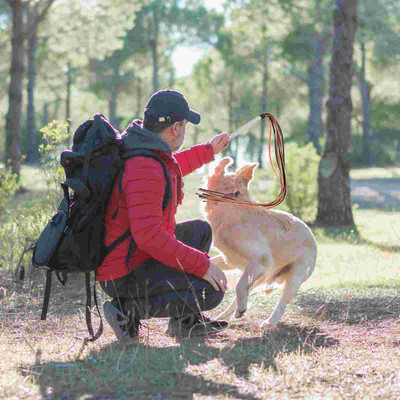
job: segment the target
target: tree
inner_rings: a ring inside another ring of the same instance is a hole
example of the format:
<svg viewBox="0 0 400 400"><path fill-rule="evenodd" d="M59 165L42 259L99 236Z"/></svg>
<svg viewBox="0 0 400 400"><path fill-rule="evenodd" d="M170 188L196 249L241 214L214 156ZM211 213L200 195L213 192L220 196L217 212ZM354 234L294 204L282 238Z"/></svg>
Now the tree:
<svg viewBox="0 0 400 400"><path fill-rule="evenodd" d="M305 143L312 142L319 155L321 153L320 138L323 131L323 99L325 91L325 60L329 43L332 33L332 28L329 19L332 14L332 0L311 0L305 7L295 6L291 7L290 12L293 28L282 41L282 55L289 63L287 67L288 72L297 78L308 87L309 111L307 128L307 132L305 138Z"/></svg>
<svg viewBox="0 0 400 400"><path fill-rule="evenodd" d="M34 26L28 37L28 84L27 91L28 95L27 118L27 156L26 161L32 163L37 163L39 160L39 154L37 140L37 134L35 116L35 108L34 95L36 79L37 39L37 26ZM39 10L39 3L32 5L27 4L28 12L28 25L32 24L32 22L38 18Z"/></svg>
<svg viewBox="0 0 400 400"><path fill-rule="evenodd" d="M127 2L122 0L99 0L95 2L83 2L79 0L68 0L68 3L57 2L49 16L49 23L42 32L42 39L46 47L48 68L51 72L51 78L46 70L47 79L52 82L50 86L57 87L52 93L64 104L65 118L71 127L74 119L71 105L73 89L78 85L82 88L88 88L90 83L96 86L96 68L104 60L110 59L114 53L118 57L124 44L126 33L134 27L136 15L146 0L131 1ZM114 109L112 99L109 99L110 108ZM115 65L110 69L115 71ZM68 24L64 24L67 19Z"/></svg>
<svg viewBox="0 0 400 400"><path fill-rule="evenodd" d="M5 162L10 161L10 166L13 172L19 174L21 163L20 136L21 127L22 93L24 73L24 43L25 39L36 27L39 22L43 20L54 0L40 1L40 11L34 19L33 17L27 26L24 20L24 10L27 4L22 0L7 0L12 10L12 49L10 73L9 98L9 106L6 121L6 133Z"/></svg>
<svg viewBox="0 0 400 400"><path fill-rule="evenodd" d="M365 0L360 3L359 10L359 30L356 38L360 48L360 62L357 68L360 92L363 118L362 126L363 136L362 134L363 161L364 165L372 165L375 161L372 145L373 141L373 131L371 125L371 93L374 85L369 79L367 72L367 64L368 54L370 59L382 69L396 61L400 54L398 43L398 35L396 28L400 14L400 8L398 0Z"/></svg>
<svg viewBox="0 0 400 400"><path fill-rule="evenodd" d="M329 98L327 105L328 113L327 124L326 141L319 168L318 182L319 186L318 195L318 212L315 225L326 226L354 226L352 211L349 174L350 168L349 153L351 141L351 120L352 106L351 93L353 69L353 52L355 36L357 25L357 6L358 0L336 0L336 7L333 13L333 24L334 28L332 52L332 57L330 67L330 75Z"/></svg>

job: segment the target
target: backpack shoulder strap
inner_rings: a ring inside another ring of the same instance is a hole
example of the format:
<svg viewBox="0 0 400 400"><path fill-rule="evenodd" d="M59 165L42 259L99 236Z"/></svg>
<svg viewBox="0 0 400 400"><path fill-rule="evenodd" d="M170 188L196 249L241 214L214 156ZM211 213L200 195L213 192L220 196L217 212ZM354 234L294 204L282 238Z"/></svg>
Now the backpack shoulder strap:
<svg viewBox="0 0 400 400"><path fill-rule="evenodd" d="M150 150L144 149L134 149L124 154L122 158L125 160L132 157L137 156L142 156L152 158L156 160L160 163L163 168L165 178L166 182L165 187L165 192L162 206L163 212L168 204L172 199L172 194L171 183L169 175L165 164L161 157L154 152Z"/></svg>
<svg viewBox="0 0 400 400"><path fill-rule="evenodd" d="M152 151L144 149L136 149L124 154L122 158L125 160L135 156L142 156L152 158L158 161L162 165L166 182L165 187L165 191L162 206L162 210L164 211L168 205L172 198L172 194L171 183L169 175L165 164L161 157ZM130 238L130 243L128 252L126 260L126 264L128 264L130 258L134 248L135 244L133 237L132 238L130 229L128 229L105 249L104 259L110 252L126 239ZM122 184L122 175L123 171L122 170L117 178L119 181L119 189L121 192ZM117 209L113 216L115 217L118 210L118 206Z"/></svg>

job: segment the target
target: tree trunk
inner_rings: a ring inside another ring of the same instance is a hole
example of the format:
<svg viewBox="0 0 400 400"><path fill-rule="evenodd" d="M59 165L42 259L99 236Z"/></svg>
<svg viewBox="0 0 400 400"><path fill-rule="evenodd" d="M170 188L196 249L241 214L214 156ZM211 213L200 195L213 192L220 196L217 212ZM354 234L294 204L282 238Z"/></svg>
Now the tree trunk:
<svg viewBox="0 0 400 400"><path fill-rule="evenodd" d="M6 121L6 128L5 164L10 162L9 166L13 172L19 174L21 166L20 133L21 125L22 99L22 95L24 72L24 4L22 0L15 0L12 4L12 49L10 75L9 98L9 106Z"/></svg>
<svg viewBox="0 0 400 400"><path fill-rule="evenodd" d="M229 72L228 91L228 125L229 133L233 132L235 124L234 117L234 81L233 72L231 71ZM232 141L230 141L229 146L227 150L227 156L233 157L233 167L237 166L236 165L237 159L236 159L238 143L238 136ZM235 143L235 150L234 152L232 144ZM229 67L225 67L227 71Z"/></svg>
<svg viewBox="0 0 400 400"><path fill-rule="evenodd" d="M119 66L114 66L113 69L113 74L114 78L112 81L110 90L109 95L109 118L110 122L113 126L117 128L117 122L118 124L116 112L117 108L117 102L119 79L120 79L119 74Z"/></svg>
<svg viewBox="0 0 400 400"><path fill-rule="evenodd" d="M24 21L24 10L26 3L22 0L7 1L12 8L12 39L11 62L10 75L9 98L9 106L6 119L6 124L5 129L6 133L5 154L5 161L7 165L10 160L10 164L11 169L14 173L19 174L21 166L20 134L21 126L22 96L24 73L24 37L35 30L38 23L43 19L54 0L48 0L43 9L40 15L29 23L26 32Z"/></svg>
<svg viewBox="0 0 400 400"><path fill-rule="evenodd" d="M28 86L27 90L28 96L27 119L27 132L28 138L27 162L34 164L39 161L39 154L37 140L37 132L35 120L35 112L34 95L36 76L36 58L37 36L37 28L35 24L33 31L30 33L28 43ZM33 21L37 19L38 15L38 3L28 9L28 24L31 25Z"/></svg>
<svg viewBox="0 0 400 400"><path fill-rule="evenodd" d="M264 47L263 56L262 82L262 86L261 109L261 113L267 112L268 102L268 80L269 76L268 71L268 56L267 49L268 48ZM265 137L265 124L263 120L260 126L260 145L258 151L258 157L259 167L263 169L263 156Z"/></svg>
<svg viewBox="0 0 400 400"><path fill-rule="evenodd" d="M159 82L158 71L159 67L158 52L158 47L159 25L159 21L158 12L157 8L154 9L153 18L153 26L154 30L153 35L151 42L151 48L153 64L153 93L159 90Z"/></svg>
<svg viewBox="0 0 400 400"><path fill-rule="evenodd" d="M368 166L373 165L370 145L371 143L370 120L370 90L371 86L366 77L365 53L366 53L364 41L361 41L361 57L360 86L361 97L362 101L363 121L363 155L364 165Z"/></svg>
<svg viewBox="0 0 400 400"><path fill-rule="evenodd" d="M68 124L67 131L69 135L70 133L71 119L71 100L72 80L72 67L70 62L68 62L67 67L66 74L67 72L67 83L66 87L67 91L66 96L66 114L65 119Z"/></svg>
<svg viewBox="0 0 400 400"><path fill-rule="evenodd" d="M136 100L137 98L136 104L137 102L137 108L136 117L138 118L142 118L143 110L143 106L142 99L143 95L142 90L142 78L138 77L137 79L137 83L136 87L137 89L137 93Z"/></svg>
<svg viewBox="0 0 400 400"><path fill-rule="evenodd" d="M43 107L43 111L42 115L41 122L42 127L46 126L49 122L49 105L48 101L45 101Z"/></svg>
<svg viewBox="0 0 400 400"><path fill-rule="evenodd" d="M314 63L309 67L308 72L309 102L310 112L309 110L308 128L307 132L306 143L312 142L318 154L321 154L321 148L319 140L322 130L322 103L323 93L324 71L323 60L322 41L318 33L318 36L315 41L316 53Z"/></svg>
<svg viewBox="0 0 400 400"><path fill-rule="evenodd" d="M323 38L317 28L317 32L313 41L313 47L315 51L314 59L308 70L308 78L307 78L309 90L309 109L308 127L306 139L306 143L312 142L318 154L321 154L321 147L319 141L322 130L322 102L324 90L324 78L325 74L323 60L325 53L325 38ZM316 0L316 19L315 24L318 26L321 22L321 9L320 11L321 0Z"/></svg>
<svg viewBox="0 0 400 400"><path fill-rule="evenodd" d="M316 220L316 225L323 226L354 226L352 211L349 171L350 171L350 161L348 155L351 142L351 122L352 102L351 97L353 54L354 41L357 24L357 18L356 14L358 0L336 0L336 8L333 14L334 35L333 39L332 58L330 68L330 76L329 99L327 105L328 112L326 142L319 168L318 214Z"/></svg>

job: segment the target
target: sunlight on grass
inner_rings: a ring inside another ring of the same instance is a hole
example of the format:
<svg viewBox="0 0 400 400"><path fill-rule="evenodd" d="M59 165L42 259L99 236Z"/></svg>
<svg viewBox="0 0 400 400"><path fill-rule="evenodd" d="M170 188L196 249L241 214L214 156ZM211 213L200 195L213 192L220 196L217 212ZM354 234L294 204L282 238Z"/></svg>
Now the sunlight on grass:
<svg viewBox="0 0 400 400"><path fill-rule="evenodd" d="M371 242L389 247L396 246L400 247L400 212L392 212L373 210L357 210L354 214L355 223L360 234L363 238Z"/></svg>
<svg viewBox="0 0 400 400"><path fill-rule="evenodd" d="M22 165L21 171L22 185L30 191L37 192L43 191L46 189L46 185L44 181L43 176L41 176L37 167L26 165Z"/></svg>
<svg viewBox="0 0 400 400"><path fill-rule="evenodd" d="M400 254L389 251L383 251L370 246L340 243L336 244L320 244L316 267L314 272L310 279L302 286L305 290L312 287L334 287L355 286L364 287L370 285L384 286L389 287L395 285L400 285Z"/></svg>
<svg viewBox="0 0 400 400"><path fill-rule="evenodd" d="M354 169L350 171L350 177L353 179L363 179L386 178L400 178L400 166L392 166L384 168L375 167L358 169Z"/></svg>

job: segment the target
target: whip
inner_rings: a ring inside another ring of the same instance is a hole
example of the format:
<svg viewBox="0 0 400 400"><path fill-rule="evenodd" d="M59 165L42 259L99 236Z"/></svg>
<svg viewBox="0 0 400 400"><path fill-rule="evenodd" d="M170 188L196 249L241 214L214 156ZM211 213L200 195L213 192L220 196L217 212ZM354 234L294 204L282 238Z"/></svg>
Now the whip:
<svg viewBox="0 0 400 400"><path fill-rule="evenodd" d="M229 134L230 140L231 140L240 134L246 131L265 118L268 120L270 129L269 144L269 154L270 164L274 172L275 176L279 179L281 188L280 193L276 199L269 203L258 203L238 198L233 195L223 193L206 189L199 188L200 193L196 193L200 198L207 202L210 201L221 202L252 207L263 207L268 209L276 207L285 199L287 191L287 187L285 167L284 146L283 134L276 118L271 113L263 113L240 127L235 131ZM279 171L279 176L272 163L271 151L272 131L274 134L274 143L276 163Z"/></svg>

